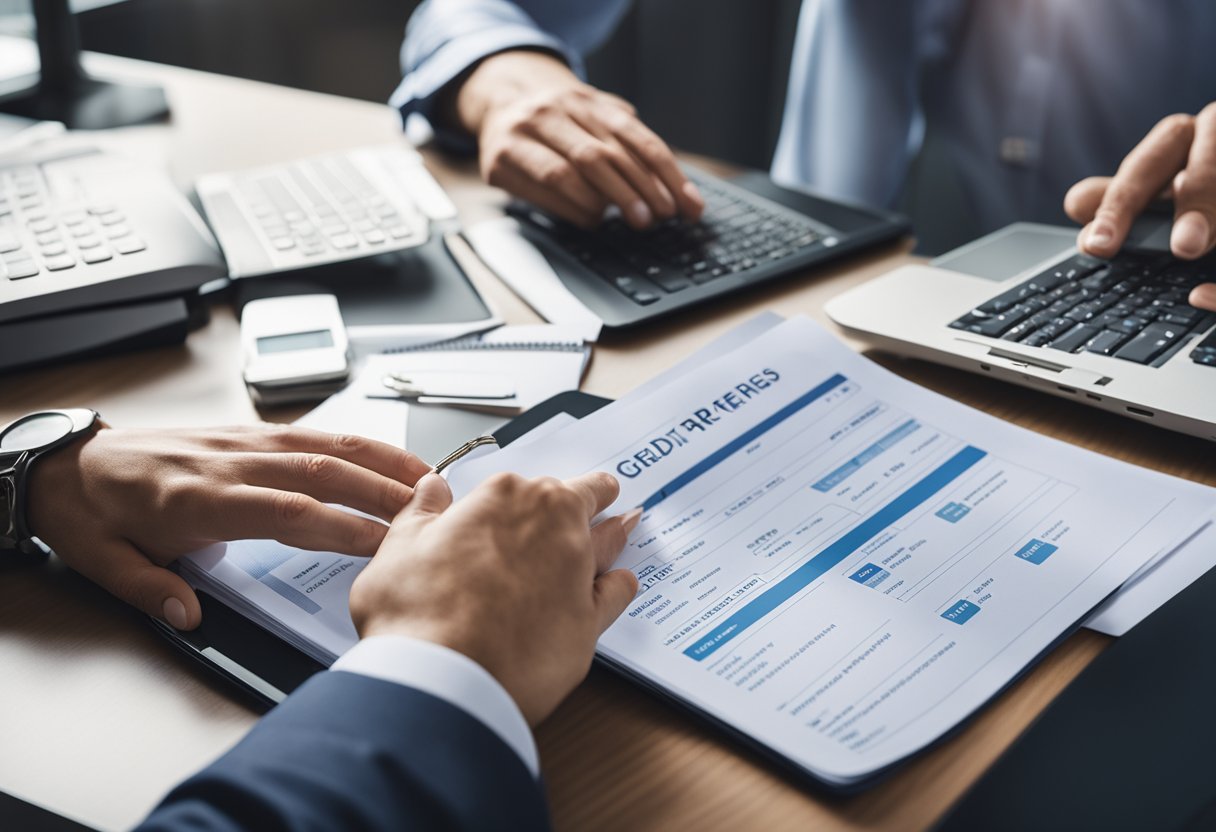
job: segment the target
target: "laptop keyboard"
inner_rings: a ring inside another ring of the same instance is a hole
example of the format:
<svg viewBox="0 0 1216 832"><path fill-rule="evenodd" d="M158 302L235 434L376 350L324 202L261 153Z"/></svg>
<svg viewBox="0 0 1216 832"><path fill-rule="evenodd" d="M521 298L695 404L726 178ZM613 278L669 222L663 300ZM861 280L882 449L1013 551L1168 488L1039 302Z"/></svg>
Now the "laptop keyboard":
<svg viewBox="0 0 1216 832"><path fill-rule="evenodd" d="M1186 300L1191 289L1202 282L1216 282L1216 262L1211 258L1194 262L1180 261L1166 255L1121 254L1109 262L1078 254L985 302L950 324L952 328L1013 342L1070 353L1091 352L1154 367L1166 362L1192 334L1204 332L1216 322L1216 314L1191 307ZM1216 367L1216 330L1189 353L1192 362Z"/></svg>
<svg viewBox="0 0 1216 832"><path fill-rule="evenodd" d="M776 264L814 248L830 248L840 241L832 229L805 216L728 183L689 172L707 202L703 216L696 224L672 219L644 231L633 230L618 218L610 220L591 232L553 220L532 208L512 208L512 213L544 229L567 252L640 306L654 303L662 297L730 275L759 276L771 273L762 266Z"/></svg>

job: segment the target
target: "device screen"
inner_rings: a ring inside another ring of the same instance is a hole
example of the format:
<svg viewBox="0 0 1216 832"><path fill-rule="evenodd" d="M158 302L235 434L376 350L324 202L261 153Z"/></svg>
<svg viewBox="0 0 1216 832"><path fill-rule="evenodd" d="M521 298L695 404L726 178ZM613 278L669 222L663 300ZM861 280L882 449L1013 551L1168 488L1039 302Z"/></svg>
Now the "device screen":
<svg viewBox="0 0 1216 832"><path fill-rule="evenodd" d="M333 334L329 329L315 331L260 337L256 340L258 352L262 354L283 352L330 347L334 346Z"/></svg>

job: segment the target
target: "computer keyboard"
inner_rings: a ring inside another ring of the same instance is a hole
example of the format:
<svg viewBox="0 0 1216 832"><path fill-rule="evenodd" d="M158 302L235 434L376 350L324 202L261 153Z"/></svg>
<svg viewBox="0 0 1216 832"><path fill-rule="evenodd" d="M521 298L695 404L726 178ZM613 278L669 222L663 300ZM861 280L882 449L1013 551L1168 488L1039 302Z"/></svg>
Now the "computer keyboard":
<svg viewBox="0 0 1216 832"><path fill-rule="evenodd" d="M217 246L202 221L163 171L138 161L69 142L50 142L0 158L0 322L145 299L185 294L224 274Z"/></svg>
<svg viewBox="0 0 1216 832"><path fill-rule="evenodd" d="M131 220L121 209L101 195L76 192L75 199L65 200L52 194L47 179L38 165L30 164L0 169L0 278L14 281L34 278L51 279L51 273L92 266L145 251L148 245Z"/></svg>
<svg viewBox="0 0 1216 832"><path fill-rule="evenodd" d="M645 231L634 231L618 218L610 219L590 232L557 220L527 205L515 204L508 209L513 215L547 231L560 247L637 305L648 305L659 301L663 294L672 294L731 275L760 278L787 267L786 261L817 249L831 248L839 243L836 230L744 189L690 170L688 175L698 186L706 201L705 213L697 224L671 219Z"/></svg>
<svg viewBox="0 0 1216 832"><path fill-rule="evenodd" d="M245 171L204 176L197 183L197 192L226 255L232 277L246 277L291 270L410 248L428 240L430 221L455 217L455 208L424 166L418 153L406 145L391 145L323 155Z"/></svg>
<svg viewBox="0 0 1216 832"><path fill-rule="evenodd" d="M1216 322L1216 314L1191 307L1186 300L1191 289L1200 283L1216 282L1216 262L1211 258L1192 262L1180 261L1166 255L1121 254L1110 262L1079 254L1056 265L985 302L950 324L952 328L1018 343L1070 353L1090 352L1155 367L1170 359L1194 334L1202 334ZM1189 358L1197 364L1216 367L1216 329L1190 351Z"/></svg>

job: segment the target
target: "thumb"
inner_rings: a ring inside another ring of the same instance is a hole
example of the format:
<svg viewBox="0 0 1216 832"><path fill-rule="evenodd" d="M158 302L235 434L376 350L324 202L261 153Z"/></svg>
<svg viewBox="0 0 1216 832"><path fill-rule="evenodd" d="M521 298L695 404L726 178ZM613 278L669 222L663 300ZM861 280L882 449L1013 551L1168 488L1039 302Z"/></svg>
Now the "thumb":
<svg viewBox="0 0 1216 832"><path fill-rule="evenodd" d="M438 473L429 473L419 479L414 488L413 495L393 521L393 527L403 523L411 523L430 518L441 513L451 505L453 499L449 484Z"/></svg>
<svg viewBox="0 0 1216 832"><path fill-rule="evenodd" d="M598 628L600 633L604 632L623 612L636 595L638 590L638 580L630 569L617 569L605 573L596 579L594 585L594 601L598 619Z"/></svg>
<svg viewBox="0 0 1216 832"><path fill-rule="evenodd" d="M192 588L179 576L167 569L151 562L133 546L124 542L112 544L111 549L96 560L97 568L89 571L88 576L118 598L155 618L165 621L178 630L192 630L201 623L202 614L199 602Z"/></svg>

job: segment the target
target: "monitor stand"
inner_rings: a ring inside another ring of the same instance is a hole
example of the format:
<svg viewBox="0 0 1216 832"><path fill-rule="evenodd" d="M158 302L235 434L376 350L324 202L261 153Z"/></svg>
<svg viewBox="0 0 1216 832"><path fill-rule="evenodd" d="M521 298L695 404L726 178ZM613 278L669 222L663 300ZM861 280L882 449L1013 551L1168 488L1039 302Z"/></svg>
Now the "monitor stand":
<svg viewBox="0 0 1216 832"><path fill-rule="evenodd" d="M29 79L29 85L0 98L0 112L36 119L62 122L70 129L101 129L155 121L167 117L169 110L163 91L157 87L111 83L91 78L85 72L80 62L79 32L67 0L33 0L41 67L40 74Z"/></svg>

